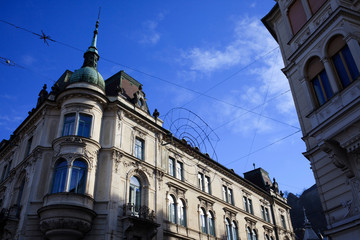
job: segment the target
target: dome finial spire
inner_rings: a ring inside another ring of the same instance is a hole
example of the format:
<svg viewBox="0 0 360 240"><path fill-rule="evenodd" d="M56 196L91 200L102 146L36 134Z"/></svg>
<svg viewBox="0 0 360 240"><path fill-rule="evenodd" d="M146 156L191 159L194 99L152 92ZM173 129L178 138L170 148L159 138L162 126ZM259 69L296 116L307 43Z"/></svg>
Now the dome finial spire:
<svg viewBox="0 0 360 240"><path fill-rule="evenodd" d="M97 38L99 23L99 21L101 9L101 7L99 7L99 10L98 17L95 27L97 28L95 28L93 37L91 46L89 47L94 47L96 50Z"/></svg>
<svg viewBox="0 0 360 240"><path fill-rule="evenodd" d="M97 69L97 61L99 60L99 56L96 45L97 45L97 39L99 23L99 19L100 15L101 7L99 7L98 19L97 19L93 36L91 45L89 47L85 53L84 56L84 60L83 67L87 66L90 67Z"/></svg>

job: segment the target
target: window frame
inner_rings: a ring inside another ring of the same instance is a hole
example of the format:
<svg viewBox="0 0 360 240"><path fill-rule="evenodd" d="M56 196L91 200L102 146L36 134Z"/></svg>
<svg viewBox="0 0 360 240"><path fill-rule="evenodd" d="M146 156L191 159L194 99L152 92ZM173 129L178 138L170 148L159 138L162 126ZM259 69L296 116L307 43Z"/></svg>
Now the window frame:
<svg viewBox="0 0 360 240"><path fill-rule="evenodd" d="M64 114L62 127L62 132L61 136L77 136L81 137L90 138L92 137L93 129L93 122L94 117L92 114L81 112L71 112ZM88 129L87 131L83 130L87 128L81 127L80 125L84 125L84 126L88 125ZM67 121L67 117L68 119L69 117L73 117L72 121ZM89 121L85 121L84 118L88 118ZM82 133L79 132L80 129L83 129Z"/></svg>
<svg viewBox="0 0 360 240"><path fill-rule="evenodd" d="M169 157L169 161L168 162L169 164L168 169L169 175L175 177L175 159L171 157Z"/></svg>
<svg viewBox="0 0 360 240"><path fill-rule="evenodd" d="M140 211L142 204L142 194L143 188L142 183L139 177L134 175L129 178L129 185L128 204L131 205L131 209L132 213L136 216L138 216L140 215ZM138 184L139 185L135 185L133 182L132 184L132 179L136 180Z"/></svg>
<svg viewBox="0 0 360 240"><path fill-rule="evenodd" d="M285 216L282 214L281 213L280 217L282 225L283 228L286 229L287 229L286 224Z"/></svg>
<svg viewBox="0 0 360 240"><path fill-rule="evenodd" d="M145 140L141 138L137 137L135 137L134 154L134 156L138 159L142 161L146 160L145 159Z"/></svg>
<svg viewBox="0 0 360 240"><path fill-rule="evenodd" d="M177 218L178 224L185 227L187 226L186 215L186 207L185 200L179 198L177 202L177 208L178 214Z"/></svg>
<svg viewBox="0 0 360 240"><path fill-rule="evenodd" d="M171 194L169 194L168 197L168 220L173 223L176 224L177 224L177 218L178 220L177 211L177 202L175 198L176 197Z"/></svg>
<svg viewBox="0 0 360 240"><path fill-rule="evenodd" d="M331 57L332 62L336 75L337 78L342 88L344 89L350 85L353 82L358 79L360 75L354 59L350 49L346 43L340 50L333 55ZM339 60L340 62L338 63L335 62ZM335 58L339 58L336 61ZM355 74L357 76L352 76ZM342 68L344 69L339 69Z"/></svg>
<svg viewBox="0 0 360 240"><path fill-rule="evenodd" d="M54 194L58 193L69 192L78 194L85 195L87 191L88 178L89 164L85 159L81 158L76 158L69 164L68 160L63 158L59 158L55 163L53 168L51 189L50 190L50 194ZM79 170L83 172L83 178L75 179L75 190L71 192L71 188L73 177L75 172L79 173ZM74 165L76 163L80 163L84 165L82 167Z"/></svg>

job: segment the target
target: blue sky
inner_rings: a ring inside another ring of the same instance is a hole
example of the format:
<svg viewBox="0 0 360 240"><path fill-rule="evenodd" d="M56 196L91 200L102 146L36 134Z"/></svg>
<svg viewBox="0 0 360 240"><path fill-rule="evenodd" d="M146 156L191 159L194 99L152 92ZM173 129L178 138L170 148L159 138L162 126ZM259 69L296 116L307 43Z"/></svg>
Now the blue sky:
<svg viewBox="0 0 360 240"><path fill-rule="evenodd" d="M143 84L143 90L146 95L151 114L156 107L160 113L160 118L167 120L165 127L178 116L187 119L190 126L193 121L189 114L179 110L174 114L166 114L172 109L180 107L186 108L203 119L210 128L214 130L210 137L211 142L215 148L218 161L242 176L242 173L253 169L253 164L268 171L271 178L276 177L281 190L298 193L315 183L308 160L302 156L306 145L302 142L300 128L287 80L281 71L283 64L279 48L260 20L276 3L271 0L240 1L236 0L218 1L122 1L37 1L3 1L0 6L0 19L40 34L42 31L56 41L46 44L38 37L30 33L1 22L0 57L10 59L17 66L0 65L1 76L0 105L0 138L8 139L11 134L36 104L38 94L44 83L50 88L66 69L73 71L81 67L83 60L82 54L90 44L100 5L101 11L98 44L100 58L98 69L105 80L122 69Z"/></svg>

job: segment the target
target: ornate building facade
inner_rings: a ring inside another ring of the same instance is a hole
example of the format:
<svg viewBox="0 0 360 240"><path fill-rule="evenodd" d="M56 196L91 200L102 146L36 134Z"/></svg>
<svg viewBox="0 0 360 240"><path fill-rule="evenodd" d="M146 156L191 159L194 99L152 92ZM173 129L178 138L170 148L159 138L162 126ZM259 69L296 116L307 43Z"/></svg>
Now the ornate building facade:
<svg viewBox="0 0 360 240"><path fill-rule="evenodd" d="M0 194L0 239L186 239L246 239L287 240L294 239L289 213L289 207L279 191L275 181L270 181L268 173L261 169L254 170L241 177L182 140L173 137L171 133L162 127L163 122L159 117L157 110L151 115L140 83L122 71L104 81L97 69L99 55L96 46L98 21L92 43L84 55L84 65L74 72L66 71L47 93L46 85L40 93L37 105L15 131L9 140L2 140L0 147L0 167L1 171Z"/></svg>
<svg viewBox="0 0 360 240"><path fill-rule="evenodd" d="M360 136L360 83L359 79L360 61L360 2L356 0L278 0L273 9L263 18L263 22L280 46L285 66L283 70L289 81L302 131L306 147L305 157L309 159L315 178L326 218L328 231L326 233L332 240L360 239L360 160L359 156Z"/></svg>

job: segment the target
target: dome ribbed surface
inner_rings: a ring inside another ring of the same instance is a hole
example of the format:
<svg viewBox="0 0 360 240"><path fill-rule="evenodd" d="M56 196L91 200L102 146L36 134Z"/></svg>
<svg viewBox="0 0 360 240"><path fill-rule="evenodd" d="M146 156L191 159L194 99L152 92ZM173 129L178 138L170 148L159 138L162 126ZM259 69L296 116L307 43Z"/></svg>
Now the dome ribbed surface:
<svg viewBox="0 0 360 240"><path fill-rule="evenodd" d="M85 82L97 85L98 86L102 89L104 90L105 88L105 83L102 76L101 75L97 70L92 67L90 67L86 66L74 71L74 72L70 78L69 81L70 84L77 82Z"/></svg>

